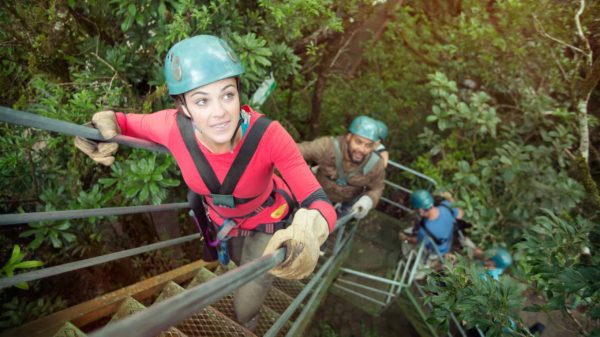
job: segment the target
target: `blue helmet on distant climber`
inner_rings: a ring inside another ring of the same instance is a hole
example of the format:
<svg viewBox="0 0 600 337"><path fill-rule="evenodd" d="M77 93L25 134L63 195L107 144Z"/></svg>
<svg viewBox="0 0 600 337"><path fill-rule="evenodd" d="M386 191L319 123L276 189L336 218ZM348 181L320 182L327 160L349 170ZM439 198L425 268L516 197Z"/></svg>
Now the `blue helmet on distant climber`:
<svg viewBox="0 0 600 337"><path fill-rule="evenodd" d="M170 95L179 95L194 89L226 78L237 77L244 73L244 69L240 61L234 52L225 41L215 36L209 35L198 35L181 41L177 43L171 48L167 54L164 66L164 72L166 79L168 90Z"/></svg>
<svg viewBox="0 0 600 337"><path fill-rule="evenodd" d="M367 116L362 115L355 118L351 124L349 132L353 134L370 140L375 142L380 140L380 127L378 123L381 123L376 120Z"/></svg>
<svg viewBox="0 0 600 337"><path fill-rule="evenodd" d="M512 257L510 253L506 249L502 248L492 248L485 251L484 256L485 258L490 260L494 262L496 268L500 269L504 269L508 267L512 264Z"/></svg>
<svg viewBox="0 0 600 337"><path fill-rule="evenodd" d="M417 190L411 194L410 199L410 203L412 208L417 209L421 209L426 210L431 208L434 204L434 200L432 196L428 191L424 190Z"/></svg>

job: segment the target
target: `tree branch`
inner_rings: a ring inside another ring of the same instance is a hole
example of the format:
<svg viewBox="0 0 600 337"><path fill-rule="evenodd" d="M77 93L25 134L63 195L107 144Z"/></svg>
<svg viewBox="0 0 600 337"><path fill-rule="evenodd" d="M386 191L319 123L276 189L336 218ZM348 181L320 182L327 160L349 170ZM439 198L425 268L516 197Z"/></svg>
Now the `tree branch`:
<svg viewBox="0 0 600 337"><path fill-rule="evenodd" d="M585 49L582 51L587 60L586 59L586 64L591 68L593 61L592 54L590 46L589 41L585 36L582 27L580 18L584 10L586 5L585 0L580 0L580 7L575 16L575 21L577 29L577 35L583 44Z"/></svg>
<svg viewBox="0 0 600 337"><path fill-rule="evenodd" d="M123 83L127 90L130 97L131 98L133 98L133 93L129 84L123 76L121 76L120 72L109 63L101 57L96 53L95 52L91 52L90 54L97 58L97 59L111 69L115 74ZM112 79L111 81L111 87L112 85Z"/></svg>
<svg viewBox="0 0 600 337"><path fill-rule="evenodd" d="M579 53L586 54L583 50L565 42L559 39L554 37L547 33L542 25L538 20L536 15L533 15L534 23L534 25L537 31L545 37L550 39L562 45Z"/></svg>

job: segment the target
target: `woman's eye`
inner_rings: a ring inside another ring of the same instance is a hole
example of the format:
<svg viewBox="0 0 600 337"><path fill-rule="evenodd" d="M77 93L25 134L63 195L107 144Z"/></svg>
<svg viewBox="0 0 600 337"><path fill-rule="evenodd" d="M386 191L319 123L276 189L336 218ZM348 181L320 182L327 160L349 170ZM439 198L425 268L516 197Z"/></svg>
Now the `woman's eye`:
<svg viewBox="0 0 600 337"><path fill-rule="evenodd" d="M235 94L233 93L227 93L224 95L224 99L228 101L233 99L235 96Z"/></svg>
<svg viewBox="0 0 600 337"><path fill-rule="evenodd" d="M196 100L195 104L199 106L203 106L206 105L207 100L205 99L198 99L200 100Z"/></svg>

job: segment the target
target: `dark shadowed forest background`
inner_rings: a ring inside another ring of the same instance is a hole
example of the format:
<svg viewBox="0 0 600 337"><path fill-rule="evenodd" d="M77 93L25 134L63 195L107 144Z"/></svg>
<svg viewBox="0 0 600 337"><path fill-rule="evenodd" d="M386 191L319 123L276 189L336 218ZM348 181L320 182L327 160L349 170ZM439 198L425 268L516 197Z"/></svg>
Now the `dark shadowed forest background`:
<svg viewBox="0 0 600 337"><path fill-rule="evenodd" d="M108 110L148 113L173 106L163 81L162 66L167 49L180 39L199 34L216 34L229 42L246 68L242 81L247 99L271 73L278 87L259 110L282 123L298 142L322 135L342 134L355 116L365 113L386 122L391 132L385 144L393 160L428 174L439 182L438 190L451 192L474 225L471 236L481 247L504 246L513 251L515 266L494 292L486 292L485 285L469 285L474 293L465 293L470 267L461 262L432 300L435 308L432 320L443 326L450 310L469 322L491 322L486 313L496 312L501 323L523 308L523 291L532 292L544 300L527 310L560 312L575 323L581 336L599 336L600 302L600 95L600 2L593 0L324 0L221 0L199 1L186 0L34 1L0 1L0 105L78 124L87 123L95 111ZM1 123L0 128L0 213L10 213L154 204L183 201L186 191L174 161L170 156L122 147L112 167L98 166L76 150L71 137ZM43 265L50 266L153 242L158 235L152 217L128 216L38 223L0 229L0 278ZM163 252L88 269L71 276L0 291L0 329L10 328L199 258L196 246L183 246L182 251ZM89 286L74 294L66 285L76 279ZM179 231L192 233L196 229L188 222Z"/></svg>

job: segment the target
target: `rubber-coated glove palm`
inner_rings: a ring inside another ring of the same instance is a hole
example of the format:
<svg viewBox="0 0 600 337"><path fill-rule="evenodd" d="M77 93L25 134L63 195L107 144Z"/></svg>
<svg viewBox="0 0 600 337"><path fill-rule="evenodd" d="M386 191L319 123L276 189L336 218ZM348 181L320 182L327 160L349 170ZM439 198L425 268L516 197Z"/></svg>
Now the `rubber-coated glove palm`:
<svg viewBox="0 0 600 337"><path fill-rule="evenodd" d="M279 265L270 271L271 274L277 277L288 279L302 279L310 275L316 266L320 251L320 247L325 241L329 234L329 227L326 220L319 211L310 209L301 208L295 214L291 225L285 229L275 232L273 236L268 243L263 254L264 255L272 253L277 249L283 246L287 248L285 260Z"/></svg>
<svg viewBox="0 0 600 337"><path fill-rule="evenodd" d="M357 213L355 213L355 218L360 219L364 218L372 208L373 206L373 200L368 196L365 195L360 198L352 205L352 210Z"/></svg>
<svg viewBox="0 0 600 337"><path fill-rule="evenodd" d="M118 143L112 143L100 142L76 136L74 141L75 146L96 162L108 166L112 165L115 159L114 155L118 148ZM95 113L92 118L91 126L96 128L105 139L110 139L121 133L116 117L114 112L109 110Z"/></svg>

